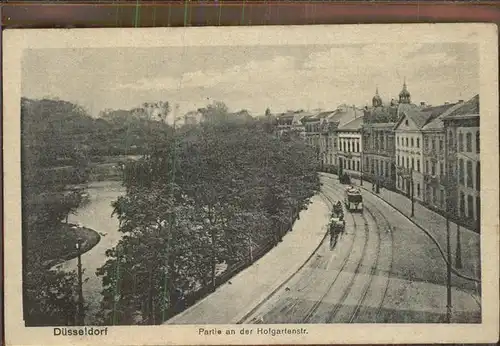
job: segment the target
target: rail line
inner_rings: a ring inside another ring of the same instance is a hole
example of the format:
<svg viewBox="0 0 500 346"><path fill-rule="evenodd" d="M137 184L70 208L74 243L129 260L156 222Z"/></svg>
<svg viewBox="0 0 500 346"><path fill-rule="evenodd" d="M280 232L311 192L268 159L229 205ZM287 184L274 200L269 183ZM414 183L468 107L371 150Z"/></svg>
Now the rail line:
<svg viewBox="0 0 500 346"><path fill-rule="evenodd" d="M371 202L369 202L377 212L379 216L383 219L385 226L389 230L390 238L390 247L391 251L390 260L387 278L387 282L384 290L382 298L377 308L376 316L379 315L384 303L390 283L390 280L392 276L393 263L394 251L394 240L393 229L390 224L387 218L375 204ZM368 210L372 207L367 207Z"/></svg>
<svg viewBox="0 0 500 346"><path fill-rule="evenodd" d="M313 271L310 271L307 277L306 278L306 285L297 290L301 291L306 288L310 285L310 280L307 280L313 275ZM319 193L322 194L332 206L333 208L334 203L331 197L326 194L323 192ZM340 196L339 192L332 189L328 189L332 195L336 196ZM289 305L290 309L286 310L286 312L291 312L292 310L298 303L295 303L290 306ZM350 255L346 256L342 263L342 269L346 264L349 256ZM353 247L354 242L352 242L348 252L350 254ZM356 227L354 217L350 216L354 219L353 220L354 227ZM312 306L314 307L311 309L316 309L317 307ZM319 302L320 304L321 302L322 298ZM310 314L307 314L306 316L306 317Z"/></svg>
<svg viewBox="0 0 500 346"><path fill-rule="evenodd" d="M332 321L336 317L343 305L349 294L350 293L355 281L359 274L359 270L364 260L370 237L370 234L367 220L365 215L363 213L362 217L364 221L364 228L366 237L364 243L362 252L361 257L354 270L354 272L347 286L344 290L342 295L335 305L332 311L328 315L327 321ZM360 304L358 301L358 305Z"/></svg>
<svg viewBox="0 0 500 346"><path fill-rule="evenodd" d="M365 217L363 216L365 220L364 228L366 237L363 246L361 257L358 262L352 279L339 301L335 306L333 314L328 315L333 318L340 308L347 297L355 279L358 273L365 256L368 243L368 239L369 232ZM309 311L304 319L304 323L307 323L309 321L323 301L326 296L328 295L340 276L340 274L346 266L348 261L351 257L352 253L352 249L354 245L354 239L349 249L348 255L344 259L338 272L334 279L328 286L326 292L322 295L320 299L316 301L312 308ZM357 228L356 219L352 213L346 213L351 216L353 221L354 227ZM328 190L335 191L331 186ZM357 231L354 236L356 237L358 233Z"/></svg>
<svg viewBox="0 0 500 346"><path fill-rule="evenodd" d="M305 262L294 272L281 284L272 292L252 309L235 323L240 324L246 321L262 306L268 301L287 283L297 275L306 265L306 264L310 263L314 256L324 243L327 237L328 232L325 232L325 236L323 237L321 241ZM256 320L255 317L251 320L247 322L249 323L260 324L264 322L261 320ZM322 191L320 191L319 195L323 195L326 198L328 202L332 203L332 200Z"/></svg>
<svg viewBox="0 0 500 346"><path fill-rule="evenodd" d="M353 323L357 316L365 300L371 286L378 267L382 240L381 239L381 228L375 216L368 206L363 202L363 209L370 215L373 220L373 224L377 230L377 234L378 240L376 250L375 259L371 267L369 276L363 288L362 293L350 318L348 323ZM385 227L389 228L391 242L390 243L391 254L390 258L388 276L382 297L378 306L376 316L378 316L381 309L387 293L389 284L389 280L392 272L393 256L393 232L387 219L379 209L375 207L378 213L383 219ZM330 315L328 320L335 318L350 292L359 273L359 267L362 262L362 259L356 268L355 273L339 301ZM365 227L368 233L368 221L365 215L362 216L365 221ZM368 243L368 238L366 244Z"/></svg>
<svg viewBox="0 0 500 346"><path fill-rule="evenodd" d="M377 229L377 234L378 240L376 250L376 256L374 261L371 267L367 282L366 282L362 292L362 294L349 320L349 323L352 323L357 316L360 309L366 298L369 289L372 283L374 275L376 274L377 268L379 261L381 242L380 229L377 224L376 220L372 213L368 209L363 206L364 211L368 212L371 216ZM366 228L368 225L366 222Z"/></svg>

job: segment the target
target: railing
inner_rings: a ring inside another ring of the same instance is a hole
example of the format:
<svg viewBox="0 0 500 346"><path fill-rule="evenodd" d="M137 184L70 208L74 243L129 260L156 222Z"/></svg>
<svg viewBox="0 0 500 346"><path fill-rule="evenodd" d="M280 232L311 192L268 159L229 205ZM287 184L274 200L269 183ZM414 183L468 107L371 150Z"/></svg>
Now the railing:
<svg viewBox="0 0 500 346"><path fill-rule="evenodd" d="M252 250L252 255L231 265L223 272L215 278L215 288L209 283L195 291L190 292L185 295L182 304L182 306L169 313L165 319L169 319L185 310L214 291L218 287L225 283L237 274L251 265L256 261L261 258L277 245L275 236L270 236L266 242L264 242L259 246ZM285 222L276 226L281 230L279 237L280 241L283 236L292 230L294 222L298 219L300 211L294 211L291 222Z"/></svg>

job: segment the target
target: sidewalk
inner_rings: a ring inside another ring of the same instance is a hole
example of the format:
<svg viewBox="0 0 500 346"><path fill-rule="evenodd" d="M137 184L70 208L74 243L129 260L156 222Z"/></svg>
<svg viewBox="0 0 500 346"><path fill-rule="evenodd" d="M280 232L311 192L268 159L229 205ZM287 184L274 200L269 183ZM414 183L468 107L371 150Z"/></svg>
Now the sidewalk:
<svg viewBox="0 0 500 346"><path fill-rule="evenodd" d="M433 211L426 208L416 201L414 205L414 217L411 217L411 200L404 195L382 188L377 195L372 189L372 183L364 181L361 187L359 179L352 179L353 183L376 196L384 200L394 208L412 220L415 224L424 229L437 241L442 249L446 252L446 219ZM457 235L457 225L451 221L449 222L451 250L452 256L452 265L457 272L469 277L480 280L481 276L480 265L480 234L460 226L460 237L462 268L457 268L456 263Z"/></svg>
<svg viewBox="0 0 500 346"><path fill-rule="evenodd" d="M281 287L296 271L300 269L317 248L326 235L326 228L329 218L329 208L320 196L316 195L312 198L312 202L306 210L301 211L300 218L294 224L291 232L287 233L279 244L251 266L241 272L220 287L216 291L183 312L166 321L165 324L236 324L272 293Z"/></svg>

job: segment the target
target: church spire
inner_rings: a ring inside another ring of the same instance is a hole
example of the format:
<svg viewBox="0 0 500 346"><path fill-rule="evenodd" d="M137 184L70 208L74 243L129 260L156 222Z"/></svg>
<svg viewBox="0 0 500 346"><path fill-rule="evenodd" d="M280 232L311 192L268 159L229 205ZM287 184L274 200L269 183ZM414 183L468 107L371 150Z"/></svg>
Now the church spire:
<svg viewBox="0 0 500 346"><path fill-rule="evenodd" d="M374 107L378 107L382 106L382 100L379 94L378 87L377 85L375 95L372 99L372 106Z"/></svg>
<svg viewBox="0 0 500 346"><path fill-rule="evenodd" d="M403 88L399 95L399 103L407 103L407 104L411 103L411 96L408 90L407 89L406 80L406 76L404 79Z"/></svg>

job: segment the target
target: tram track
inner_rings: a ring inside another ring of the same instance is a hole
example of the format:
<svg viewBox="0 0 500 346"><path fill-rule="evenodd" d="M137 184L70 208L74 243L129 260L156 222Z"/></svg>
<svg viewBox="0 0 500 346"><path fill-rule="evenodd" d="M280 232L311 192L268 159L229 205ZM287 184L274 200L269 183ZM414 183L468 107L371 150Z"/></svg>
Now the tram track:
<svg viewBox="0 0 500 346"><path fill-rule="evenodd" d="M265 322L261 319L263 318L258 319L257 316L251 316L254 314L267 302L274 296L278 293L283 286L290 281L299 273L303 270L303 268L313 260L314 256L323 245L327 237L328 232L325 232L325 235L320 242L315 250L314 250L306 261L280 285L263 300L258 304L250 311L236 322L237 324L248 323L260 324ZM332 199L328 196L321 190L318 195L322 195L325 200L333 205ZM311 277L312 273L310 273L309 278ZM337 193L333 194L337 196Z"/></svg>
<svg viewBox="0 0 500 346"><path fill-rule="evenodd" d="M300 292L311 285L311 280L310 280L313 275L314 271L309 269L307 276L300 281L306 281L306 285L296 289ZM298 300L294 303L281 310L280 312L288 313L292 313L294 308L298 305ZM323 190L320 194L323 195L326 200L330 203L333 209L334 202L331 197L326 194ZM328 191L333 195L338 197L342 195L337 191L332 189ZM348 261L349 255L347 255L344 259L342 263L342 268L346 265ZM351 254L354 242L352 242L350 248L349 246L348 254ZM317 301L309 311L316 310L317 306L316 307ZM351 215L353 222L354 227L356 227L355 219ZM309 313L305 317L306 320ZM326 236L323 241L323 243L326 239ZM336 280L339 275L333 280ZM319 304L322 303L320 299ZM327 269L329 264L327 263ZM333 285L334 283L330 284ZM327 294L328 292L324 293ZM339 272L340 273L342 269Z"/></svg>
<svg viewBox="0 0 500 346"><path fill-rule="evenodd" d="M335 318L335 317L343 305L349 294L359 273L359 269L364 261L368 246L369 240L369 230L365 215L361 215L364 221L365 239L364 241L360 259L358 260L351 279L347 286L344 290L342 295L335 305L334 309L328 314L328 320ZM352 259L353 252L352 250L357 239L354 239L350 247L348 254L344 259L333 281L329 284L327 289L318 301L317 300L304 319L304 323L308 323L314 316L320 306L331 291L350 259ZM352 213L346 213L350 215L353 221L354 228L357 229L358 225L356 219ZM329 187L329 191L335 191L333 187ZM357 231L354 236L356 237Z"/></svg>
<svg viewBox="0 0 500 346"><path fill-rule="evenodd" d="M383 293L380 299L375 316L378 316L386 296L389 284L389 281L392 270L393 256L393 239L392 230L386 217L380 211L378 208L372 208L363 203L363 209L371 216L373 228L376 229L377 237L375 256L361 294L350 317L347 322L352 323L356 320L365 302L380 264L380 253L382 241L381 236L381 227L374 214L370 209L376 209L384 222L383 228L388 228L390 235L390 251L391 253L389 262L388 277L384 280L386 281ZM350 293L356 281L360 277L359 269L364 260L361 259L356 268L350 282L344 290L342 295L338 301L330 314L327 322L331 322L337 315L343 306ZM365 230L367 234L371 233L367 216L363 213L363 217L365 224ZM369 243L368 236L365 245L365 246ZM363 256L366 253L366 249L364 249Z"/></svg>
<svg viewBox="0 0 500 346"><path fill-rule="evenodd" d="M349 323L353 323L354 319L356 318L361 307L365 301L368 291L373 281L373 277L375 276L379 261L381 240L380 237L380 228L376 226L377 230L377 235L378 239L377 243L375 259L371 267L369 276L367 281L363 289L362 294L349 320ZM372 213L363 205L363 209L371 215L373 219L376 225L376 220ZM368 223L366 221L366 227L368 227Z"/></svg>
<svg viewBox="0 0 500 346"><path fill-rule="evenodd" d="M366 215L346 212L344 215L352 221L352 229L356 230L354 233L353 238L338 269L334 279L328 285L325 290L321 295L307 311L302 319L302 323L316 323L310 321L320 316L317 313L323 303L325 303L325 299L339 282L341 275L346 273L345 268L351 261L355 267L347 287L343 289L342 296L337 300L333 310L328 313L327 323L332 321L341 310L346 300L352 292L355 283L360 280L366 281L363 286L360 296L347 322L351 323L355 321L358 316L369 291L373 278L377 271L380 251L380 230L377 221L372 213L368 212L374 222L369 222ZM317 258L320 251L325 245L328 232L325 232L325 236L319 245L302 267L298 270L287 280L279 287L281 288L289 281L299 273L303 273L304 276L296 283L305 282L303 287L296 287L296 291L301 292L314 283L312 279L315 273L314 268L305 272L304 267L312 265ZM377 228L376 229L378 240L375 246L375 261L371 264L369 273L367 276L360 273L360 270L366 260L367 249L373 236L373 227ZM320 194L323 199L329 204L330 210L334 203L333 199L338 197L341 201L343 198L343 193L330 184L323 184ZM274 309L275 313L284 316L292 316L296 312L296 308L303 299L294 299L291 304L287 304L276 311L277 305ZM252 309L252 313L247 314L248 317L257 312L260 307L278 293L279 289L269 295L263 303ZM264 315L254 315L247 323L253 323L257 324L266 323L263 319ZM364 234L363 239L361 252L352 252L356 242L361 243L359 240L360 234ZM327 263L326 269L328 269L334 255ZM363 219L363 224L359 225L359 215ZM360 225L364 229L364 233L360 233L361 229ZM383 296L384 298L387 291L386 286ZM371 228L369 224L375 225ZM243 319L238 323L243 323ZM384 303L382 299L380 304ZM284 301L290 302L288 299ZM363 203L363 208L366 208Z"/></svg>
<svg viewBox="0 0 500 346"><path fill-rule="evenodd" d="M384 229L388 229L390 237L390 253L391 251L390 258L389 267L387 271L387 278L385 287L380 304L379 302L375 316L379 316L383 306L389 288L390 282L392 275L393 266L394 252L394 236L393 232L394 230L388 220L382 212L376 205L371 202L367 203L374 208L366 206L368 210L375 209L380 217L384 222ZM374 217L375 221L378 219Z"/></svg>

